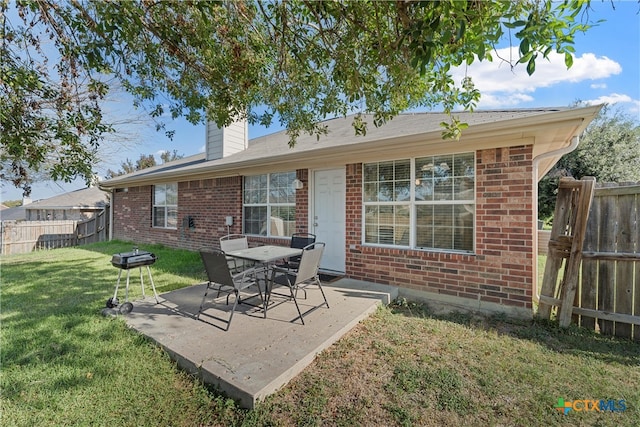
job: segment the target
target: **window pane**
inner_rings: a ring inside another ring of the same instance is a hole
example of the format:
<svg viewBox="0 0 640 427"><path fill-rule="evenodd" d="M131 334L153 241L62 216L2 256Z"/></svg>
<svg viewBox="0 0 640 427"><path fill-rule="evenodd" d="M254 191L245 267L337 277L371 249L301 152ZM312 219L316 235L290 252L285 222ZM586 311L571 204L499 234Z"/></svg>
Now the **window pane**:
<svg viewBox="0 0 640 427"><path fill-rule="evenodd" d="M364 167L364 182L377 182L378 180L378 166L377 162L372 164L365 164Z"/></svg>
<svg viewBox="0 0 640 427"><path fill-rule="evenodd" d="M453 156L438 156L434 158L434 176L443 178L446 177L450 177L453 173L452 169L453 165Z"/></svg>
<svg viewBox="0 0 640 427"><path fill-rule="evenodd" d="M403 160L401 161L396 161L395 163L394 178L396 181L401 180L409 180L411 172L410 165L410 160Z"/></svg>
<svg viewBox="0 0 640 427"><path fill-rule="evenodd" d="M153 210L153 226L156 227L165 227L165 208L163 207L154 207Z"/></svg>
<svg viewBox="0 0 640 427"><path fill-rule="evenodd" d="M454 183L453 198L456 200L474 200L474 183L472 178L464 177L460 177L458 178L454 178L453 183Z"/></svg>
<svg viewBox="0 0 640 427"><path fill-rule="evenodd" d="M452 173L451 167L453 163L452 156L439 156L434 158L434 200L452 200L453 184L451 177Z"/></svg>
<svg viewBox="0 0 640 427"><path fill-rule="evenodd" d="M377 181L372 183L365 183L364 186L364 201L367 202L378 201L378 185Z"/></svg>
<svg viewBox="0 0 640 427"><path fill-rule="evenodd" d="M473 250L473 243L474 205L470 204L466 205L455 205L455 219L454 242L454 249L458 250L471 251Z"/></svg>
<svg viewBox="0 0 640 427"><path fill-rule="evenodd" d="M394 201L406 201L410 200L410 180L400 181L395 182L394 189Z"/></svg>
<svg viewBox="0 0 640 427"><path fill-rule="evenodd" d="M175 207L167 207L166 227L175 228L177 228L177 219L178 215L177 208Z"/></svg>
<svg viewBox="0 0 640 427"><path fill-rule="evenodd" d="M158 206L159 205L166 205L166 195L165 186L163 185L156 185L154 188L154 205Z"/></svg>
<svg viewBox="0 0 640 427"><path fill-rule="evenodd" d="M379 243L378 238L379 209L378 206L367 206L365 209L365 242L370 243Z"/></svg>
<svg viewBox="0 0 640 427"><path fill-rule="evenodd" d="M266 235L267 231L267 206L259 206L255 207L244 207L244 232L247 234L262 235Z"/></svg>
<svg viewBox="0 0 640 427"><path fill-rule="evenodd" d="M276 206L271 208L270 227L270 236L292 236L295 230L295 207L289 206Z"/></svg>
<svg viewBox="0 0 640 427"><path fill-rule="evenodd" d="M394 228L394 206L380 206L378 220L379 218L379 243L386 244L393 244Z"/></svg>
<svg viewBox="0 0 640 427"><path fill-rule="evenodd" d="M420 205L416 207L416 246L423 248L433 248L433 205Z"/></svg>
<svg viewBox="0 0 640 427"><path fill-rule="evenodd" d="M244 182L244 202L252 204L261 203L267 203L267 175L257 175L255 176L251 176L245 177Z"/></svg>
<svg viewBox="0 0 640 427"><path fill-rule="evenodd" d="M453 214L453 205L435 205L433 213L433 221L435 227L448 227L452 226L453 220L452 216Z"/></svg>
<svg viewBox="0 0 640 427"><path fill-rule="evenodd" d="M417 184L415 187L415 196L416 200L423 201L427 201L433 200L434 189L433 186L433 182L431 178L416 180Z"/></svg>
<svg viewBox="0 0 640 427"><path fill-rule="evenodd" d="M432 157L427 157L425 158L420 158L416 159L415 176L414 184L415 186L415 196L416 200L433 200L434 185L433 178L434 163Z"/></svg>
<svg viewBox="0 0 640 427"><path fill-rule="evenodd" d="M387 181L392 181L394 177L394 166L393 162L384 162L379 164L379 169L378 180L382 182Z"/></svg>
<svg viewBox="0 0 640 427"><path fill-rule="evenodd" d="M409 245L409 241L410 213L410 206L395 206L395 219L394 242L396 245L407 246Z"/></svg>
<svg viewBox="0 0 640 427"><path fill-rule="evenodd" d="M178 202L178 188L177 184L167 184L166 187L166 204L169 205L177 206Z"/></svg>
<svg viewBox="0 0 640 427"><path fill-rule="evenodd" d="M475 170L474 157L473 153L467 153L465 154L459 154L454 156L454 175L460 177L468 177L473 178L475 174Z"/></svg>
<svg viewBox="0 0 640 427"><path fill-rule="evenodd" d="M434 248L445 249L453 249L453 227L436 227L434 230Z"/></svg>
<svg viewBox="0 0 640 427"><path fill-rule="evenodd" d="M269 189L270 193L269 198L269 203L295 203L295 190L293 187L293 182L295 179L295 172L288 172L286 173L274 173L270 175Z"/></svg>
<svg viewBox="0 0 640 427"><path fill-rule="evenodd" d="M377 201L393 201L393 181L385 181L379 183L379 187L377 197Z"/></svg>

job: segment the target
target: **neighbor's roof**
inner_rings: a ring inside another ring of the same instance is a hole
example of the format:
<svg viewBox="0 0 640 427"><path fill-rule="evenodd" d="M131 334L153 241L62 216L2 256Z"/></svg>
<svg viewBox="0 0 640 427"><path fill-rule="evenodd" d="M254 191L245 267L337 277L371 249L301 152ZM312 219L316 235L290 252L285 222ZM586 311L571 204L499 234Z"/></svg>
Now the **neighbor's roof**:
<svg viewBox="0 0 640 427"><path fill-rule="evenodd" d="M26 210L43 209L103 209L108 203L108 193L106 193L98 187L88 187L90 188L80 189L49 198L36 201L24 206Z"/></svg>
<svg viewBox="0 0 640 427"><path fill-rule="evenodd" d="M441 122L448 122L451 118L445 113L402 113L379 128L374 128L372 116L364 116L368 126L366 135L356 136L352 125L353 116L328 120L322 123L327 127L328 133L319 137L312 135L301 135L292 149L288 146L289 138L285 131L250 139L248 149L220 159L207 161L202 153L114 178L100 183L101 187L107 189L174 181L179 181L238 175L248 175L280 170L329 167L384 158L393 159L408 155L420 155L439 154L518 145L534 144L534 157L569 145L572 137L579 135L600 110L601 106L579 108L549 108L460 112L452 115L470 126L463 131L460 141L443 140ZM542 162L539 178L560 158L551 156Z"/></svg>

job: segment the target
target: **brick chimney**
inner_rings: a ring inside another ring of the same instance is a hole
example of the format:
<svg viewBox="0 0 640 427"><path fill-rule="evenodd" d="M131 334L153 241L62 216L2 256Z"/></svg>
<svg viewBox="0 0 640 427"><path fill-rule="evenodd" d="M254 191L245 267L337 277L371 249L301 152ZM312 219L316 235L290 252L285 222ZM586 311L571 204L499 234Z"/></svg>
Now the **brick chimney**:
<svg viewBox="0 0 640 427"><path fill-rule="evenodd" d="M214 122L208 121L206 127L206 149L205 147L206 160L214 160L223 158L235 153L242 151L248 147L248 125L246 121L241 121L235 122L228 126L220 129Z"/></svg>

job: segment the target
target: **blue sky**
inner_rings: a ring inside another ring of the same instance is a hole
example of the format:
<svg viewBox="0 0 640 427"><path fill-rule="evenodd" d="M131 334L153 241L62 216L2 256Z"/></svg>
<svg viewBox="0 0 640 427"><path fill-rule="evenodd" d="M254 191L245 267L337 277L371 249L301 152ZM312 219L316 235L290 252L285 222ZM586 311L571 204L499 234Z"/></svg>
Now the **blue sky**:
<svg viewBox="0 0 640 427"><path fill-rule="evenodd" d="M620 108L640 121L640 4L635 1L612 2L594 0L589 17L589 21L606 20L576 38L574 64L570 70L566 69L563 57L554 56L548 61L538 61L534 75L528 77L524 65L513 70L498 61L474 64L467 71L483 95L479 109L521 108L567 106L578 100L593 104L608 103ZM124 159L137 160L141 154L157 154L164 150L176 151L186 156L204 151L205 125L194 126L183 120L168 122L167 127L176 131L172 141L161 132L156 132L144 117L144 113L134 110L124 96L120 101L112 102L110 108L116 120L130 121L135 117L134 124L121 125L119 135L125 135L124 141L108 140L104 145L104 158L108 160L98 172L103 175L108 168L117 170ZM37 200L84 187L82 181L69 184L44 183L33 186L32 199ZM22 199L21 192L9 186L3 185L0 195L1 200ZM251 138L281 130L277 125L267 129L251 125L249 132ZM465 71L461 70L453 76L460 81ZM501 55L508 55L508 51L500 51Z"/></svg>

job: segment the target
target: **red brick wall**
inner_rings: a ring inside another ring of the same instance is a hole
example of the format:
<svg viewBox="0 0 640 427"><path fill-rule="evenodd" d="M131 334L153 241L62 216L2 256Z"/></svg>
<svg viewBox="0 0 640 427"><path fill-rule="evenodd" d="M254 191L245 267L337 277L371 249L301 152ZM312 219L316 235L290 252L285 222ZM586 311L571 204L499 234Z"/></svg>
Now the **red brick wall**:
<svg viewBox="0 0 640 427"><path fill-rule="evenodd" d="M362 164L347 165L347 213L346 236L347 241L346 272L349 277L411 289L529 309L532 305L533 277L533 194L532 146L517 147L477 151L476 163L476 251L473 255L446 253L431 251L392 249L362 245L362 182Z"/></svg>
<svg viewBox="0 0 640 427"><path fill-rule="evenodd" d="M114 211L113 238L133 242L137 244L161 244L172 247L197 250L203 247L219 247L219 238L229 233L242 233L242 176L178 182L178 229L165 229L152 227L152 186L132 187L126 192L122 191L116 192L113 203ZM306 232L308 223L308 170L298 170L296 176L305 183L304 188L296 191L296 232ZM288 245L288 239L264 238L252 238L251 243L256 244L265 242ZM225 224L225 216L233 216L233 224L228 230ZM194 228L188 228L187 217L193 217Z"/></svg>
<svg viewBox="0 0 640 427"><path fill-rule="evenodd" d="M408 288L527 309L532 307L533 277L533 195L532 146L521 146L508 148L483 150L476 152L476 252L470 255L417 250L391 249L362 245L362 164L347 164L346 237L346 273L348 277ZM114 238L132 241L138 244L155 243L195 250L203 246L218 246L219 238L228 233L224 221L226 216L232 215L235 220L230 232L239 234L242 230L242 177L224 178L180 182L178 190L178 230L165 230L151 227L152 186L132 188L127 192L116 192L114 199ZM297 170L297 177L305 183L304 188L296 191L296 232L306 232L308 224L308 170ZM289 244L287 239L251 238L252 244L262 243ZM194 217L195 229L188 229L182 221L188 216Z"/></svg>

